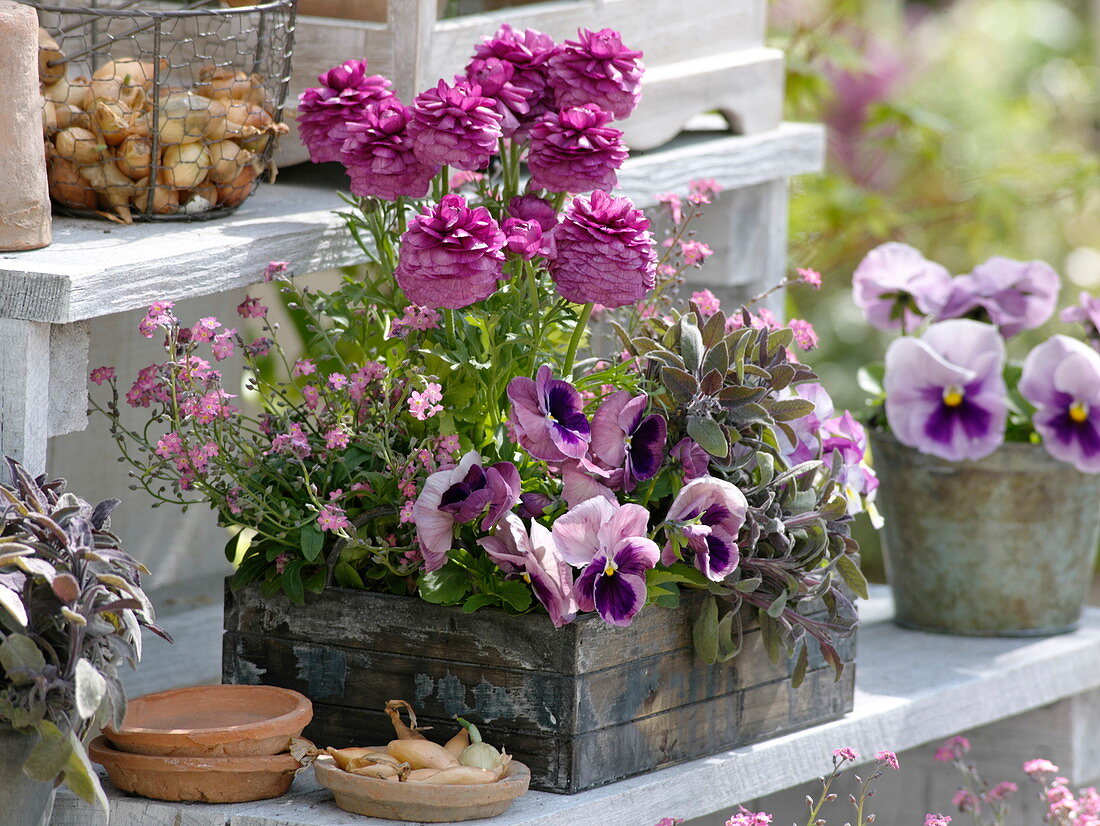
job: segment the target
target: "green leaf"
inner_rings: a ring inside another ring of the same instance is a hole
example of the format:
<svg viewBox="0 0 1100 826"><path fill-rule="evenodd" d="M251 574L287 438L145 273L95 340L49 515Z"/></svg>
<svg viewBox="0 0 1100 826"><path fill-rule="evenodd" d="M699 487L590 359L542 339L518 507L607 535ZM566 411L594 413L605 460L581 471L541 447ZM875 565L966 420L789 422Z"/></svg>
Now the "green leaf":
<svg viewBox="0 0 1100 826"><path fill-rule="evenodd" d="M297 559L288 563L282 575L282 589L287 595L291 602L299 605L304 604L305 594L301 573L302 568L305 564L303 560Z"/></svg>
<svg viewBox="0 0 1100 826"><path fill-rule="evenodd" d="M469 591L469 583L468 576L465 570L451 561L437 571L422 573L418 580L418 588L420 597L429 603L451 605L460 603Z"/></svg>
<svg viewBox="0 0 1100 826"><path fill-rule="evenodd" d="M86 720L94 716L98 710L106 694L107 688L105 679L86 658L82 657L76 663L74 680L75 684L74 693L74 699L75 709L80 718Z"/></svg>
<svg viewBox="0 0 1100 826"><path fill-rule="evenodd" d="M816 407L812 401L801 399L785 399L771 402L768 406L769 411L776 421L790 421L802 418L813 413Z"/></svg>
<svg viewBox="0 0 1100 826"><path fill-rule="evenodd" d="M698 383L694 376L687 372L671 366L663 366L661 370L662 381L676 402L687 405L692 400L698 391Z"/></svg>
<svg viewBox="0 0 1100 826"><path fill-rule="evenodd" d="M804 642L800 649L799 655L792 674L792 684L795 689L803 683L808 667L808 651L807 646Z"/></svg>
<svg viewBox="0 0 1100 826"><path fill-rule="evenodd" d="M300 530L300 545L306 561L311 562L316 561L319 557L323 548L325 540L322 530L315 522L311 522Z"/></svg>
<svg viewBox="0 0 1100 826"><path fill-rule="evenodd" d="M729 446L728 441L720 425L711 418L703 416L689 416L687 420L687 432L689 436L711 455L717 458L725 458L729 453Z"/></svg>
<svg viewBox="0 0 1100 826"><path fill-rule="evenodd" d="M857 373L857 382L859 387L875 399L885 396L883 385L885 366L883 362L873 362L860 368Z"/></svg>
<svg viewBox="0 0 1100 826"><path fill-rule="evenodd" d="M521 580L509 580L497 585L495 590L506 604L518 612L526 611L532 606L533 596L530 587Z"/></svg>
<svg viewBox="0 0 1100 826"><path fill-rule="evenodd" d="M762 583L762 578L758 576L753 577L740 580L734 584L734 588L741 593L750 593L756 590Z"/></svg>
<svg viewBox="0 0 1100 826"><path fill-rule="evenodd" d="M338 585L342 587L365 590L366 586L362 578L353 566L346 562L338 562L334 569L334 578Z"/></svg>
<svg viewBox="0 0 1100 826"><path fill-rule="evenodd" d="M55 724L47 720L41 720L36 726L39 738L23 765L24 773L32 779L42 782L52 782L65 771L70 743L68 739Z"/></svg>
<svg viewBox="0 0 1100 826"><path fill-rule="evenodd" d="M707 596L693 626L693 643L696 651L704 662L708 664L713 664L717 661L718 653L718 609L716 599L712 596Z"/></svg>
<svg viewBox="0 0 1100 826"><path fill-rule="evenodd" d="M726 613L718 622L718 662L727 662L732 659L740 652L743 642L742 630L739 622L735 626L736 612L731 610Z"/></svg>
<svg viewBox="0 0 1100 826"><path fill-rule="evenodd" d="M4 585L0 585L0 607L4 608L20 626L26 627L28 620L26 609L22 602L21 596Z"/></svg>
<svg viewBox="0 0 1100 826"><path fill-rule="evenodd" d="M781 591L777 597L766 610L767 615L777 620L782 614L786 607L787 603L787 591Z"/></svg>
<svg viewBox="0 0 1100 826"><path fill-rule="evenodd" d="M105 812L109 812L109 805L103 789L82 744L74 732L70 731L67 739L69 744L67 759L63 771L65 785L78 796L91 805L99 805Z"/></svg>
<svg viewBox="0 0 1100 826"><path fill-rule="evenodd" d="M863 599L869 599L867 580L852 555L846 553L837 558L837 568L845 582L857 596Z"/></svg>
<svg viewBox="0 0 1100 826"><path fill-rule="evenodd" d="M684 317L681 321L680 351L683 357L686 368L690 373L696 373L701 365L704 352L703 336L697 326Z"/></svg>
<svg viewBox="0 0 1100 826"><path fill-rule="evenodd" d="M471 595L462 605L463 611L470 613L477 611L481 608L497 604L499 600L498 596L482 593Z"/></svg>
<svg viewBox="0 0 1100 826"><path fill-rule="evenodd" d="M22 670L28 670L34 672L41 672L45 666L45 659L37 644L28 636L21 634L10 634L0 645L0 665L11 682L17 685L24 685L33 681L28 675L17 673Z"/></svg>

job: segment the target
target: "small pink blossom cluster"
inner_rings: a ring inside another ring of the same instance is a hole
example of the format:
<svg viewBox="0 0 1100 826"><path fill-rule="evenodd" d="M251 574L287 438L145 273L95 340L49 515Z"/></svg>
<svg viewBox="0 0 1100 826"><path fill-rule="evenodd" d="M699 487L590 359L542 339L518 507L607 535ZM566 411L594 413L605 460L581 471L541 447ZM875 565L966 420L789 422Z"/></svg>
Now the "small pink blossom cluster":
<svg viewBox="0 0 1100 826"><path fill-rule="evenodd" d="M409 411L415 418L422 421L430 418L443 411L442 405L438 404L443 398L441 385L435 382L428 382L423 391L411 391L408 401Z"/></svg>
<svg viewBox="0 0 1100 826"><path fill-rule="evenodd" d="M395 337L403 337L411 330L424 331L439 328L440 315L438 311L432 308L415 305L408 305L405 309L402 317L393 321L390 328L390 334Z"/></svg>

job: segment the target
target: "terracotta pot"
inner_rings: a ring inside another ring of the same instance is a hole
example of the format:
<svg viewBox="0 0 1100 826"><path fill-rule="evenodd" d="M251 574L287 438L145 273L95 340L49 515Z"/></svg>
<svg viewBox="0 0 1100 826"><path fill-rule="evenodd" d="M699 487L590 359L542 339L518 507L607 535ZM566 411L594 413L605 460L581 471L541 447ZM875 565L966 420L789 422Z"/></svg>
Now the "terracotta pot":
<svg viewBox="0 0 1100 826"><path fill-rule="evenodd" d="M290 755L231 757L172 757L137 754L112 749L102 735L91 742L88 750L91 760L104 766L112 784L123 791L156 800L219 803L237 803L280 797L289 789L300 764Z"/></svg>
<svg viewBox="0 0 1100 826"><path fill-rule="evenodd" d="M121 751L149 755L232 757L274 755L287 751L291 738L299 736L313 717L311 701L296 691L269 686L220 685L195 687L162 692L137 698L129 702L122 728L117 731L104 728L104 733L114 748Z"/></svg>
<svg viewBox="0 0 1100 826"><path fill-rule="evenodd" d="M313 763L317 782L333 791L337 806L345 811L377 818L424 823L457 822L493 817L503 813L515 799L527 792L530 781L530 771L524 764L512 761L502 779L494 783L464 786L393 782L356 775L338 768L330 756L322 755Z"/></svg>

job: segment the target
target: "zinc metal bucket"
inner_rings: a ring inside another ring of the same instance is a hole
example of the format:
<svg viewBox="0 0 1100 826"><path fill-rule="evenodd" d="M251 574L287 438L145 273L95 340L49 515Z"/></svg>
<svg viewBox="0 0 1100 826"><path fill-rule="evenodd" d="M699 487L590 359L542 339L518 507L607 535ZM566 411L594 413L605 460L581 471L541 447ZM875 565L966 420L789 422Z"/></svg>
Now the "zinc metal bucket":
<svg viewBox="0 0 1100 826"><path fill-rule="evenodd" d="M18 733L5 723L0 722L0 821L7 826L47 826L51 819L55 790L53 783L34 781L23 773L23 764L37 742L37 735Z"/></svg>
<svg viewBox="0 0 1100 826"><path fill-rule="evenodd" d="M940 633L986 636L1041 636L1075 630L1092 581L1093 564L1100 537L1100 474L1088 475L1050 457L1041 445L1006 443L990 456L978 461L951 462L905 447L891 435L872 431L873 465L881 481L876 502L886 522L881 532L886 573L895 598L895 622L904 627Z"/></svg>

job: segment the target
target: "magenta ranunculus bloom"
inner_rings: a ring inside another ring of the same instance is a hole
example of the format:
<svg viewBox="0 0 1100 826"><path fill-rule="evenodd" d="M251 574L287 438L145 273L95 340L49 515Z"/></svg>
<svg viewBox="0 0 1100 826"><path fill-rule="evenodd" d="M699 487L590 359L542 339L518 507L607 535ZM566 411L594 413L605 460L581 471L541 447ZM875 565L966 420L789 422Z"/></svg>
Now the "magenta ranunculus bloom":
<svg viewBox="0 0 1100 826"><path fill-rule="evenodd" d="M432 179L439 169L421 161L414 152L407 128L413 112L394 99L367 106L357 120L346 124L347 137L341 150L340 159L346 168L351 182L351 191L359 197L374 197L391 201L400 196L419 198L427 195Z"/></svg>
<svg viewBox="0 0 1100 826"><path fill-rule="evenodd" d="M495 101L495 109L501 116L501 128L505 137L513 137L531 118L529 113L544 93L544 88L531 88L524 85L522 76L517 77L515 65L495 57L474 59L466 68L466 78L472 84L480 87L483 95Z"/></svg>
<svg viewBox="0 0 1100 826"><path fill-rule="evenodd" d="M1100 354L1082 342L1062 335L1056 335L1033 349L1026 359L1018 386L1020 393L1036 407L1032 421L1048 452L1056 459L1071 464L1083 473L1100 473Z"/></svg>
<svg viewBox="0 0 1100 826"><path fill-rule="evenodd" d="M609 191L617 185L617 171L629 155L622 141L622 131L609 126L613 116L593 104L563 109L560 113L549 112L531 126L528 159L532 187L549 191L579 193L597 189Z"/></svg>
<svg viewBox="0 0 1100 826"><path fill-rule="evenodd" d="M597 32L581 29L577 41L566 41L561 50L550 59L549 77L555 96L556 105L560 109L592 103L609 112L617 119L627 118L636 107L641 95L641 82L644 71L641 52L628 49L623 45L620 33L612 29L604 29Z"/></svg>
<svg viewBox="0 0 1100 826"><path fill-rule="evenodd" d="M554 231L555 253L549 268L558 293L568 300L579 304L596 303L612 308L638 302L655 286L657 258L648 219L628 198L615 198L600 190L575 198L562 221Z"/></svg>
<svg viewBox="0 0 1100 826"><path fill-rule="evenodd" d="M401 240L399 263L395 272L397 282L413 304L433 308L461 308L486 298L496 290L498 281L504 277L503 270L505 235L485 207L470 208L462 195L452 193L444 196L438 204L428 205L422 213L413 218Z"/></svg>
<svg viewBox="0 0 1100 826"><path fill-rule="evenodd" d="M520 500L520 478L516 467L507 461L483 468L480 454L471 450L462 459L457 467L437 472L428 477L411 511L424 557L426 570L433 571L444 566L453 541L454 526L481 520L481 529L486 531L495 526Z"/></svg>
<svg viewBox="0 0 1100 826"><path fill-rule="evenodd" d="M627 492L634 490L638 482L654 478L664 462L667 433L667 425L664 417L657 413L645 415L649 397L643 395L632 397L628 391L618 391L605 399L593 417L591 425L591 452L611 469L622 470L622 489Z"/></svg>
<svg viewBox="0 0 1100 826"><path fill-rule="evenodd" d="M545 255L547 251L542 229L536 221L526 221L516 218L507 218L503 223L502 228L506 236L506 249L510 252L519 255L526 260L530 260L539 255Z"/></svg>
<svg viewBox="0 0 1100 826"><path fill-rule="evenodd" d="M920 451L952 461L983 458L996 450L1003 442L1008 402L1003 373L1005 358L1005 341L994 326L967 319L957 319L932 324L920 338L905 337L893 342L886 352L884 385L886 396L885 408L890 427L899 441Z"/></svg>
<svg viewBox="0 0 1100 826"><path fill-rule="evenodd" d="M552 623L556 628L572 622L577 612L572 570L560 553L550 531L539 523L531 521L530 534L525 530L521 519L514 514L507 514L491 536L477 540L491 560L507 573L518 575L531 585L536 597L549 613Z"/></svg>
<svg viewBox="0 0 1100 826"><path fill-rule="evenodd" d="M551 36L530 29L519 31L504 23L492 37L487 37L475 49L475 60L488 60L494 58L511 65L514 71L510 81L514 87L529 91L529 96L526 101L527 111L521 115L519 107L513 108L505 101L504 105L508 106L519 123L519 132L525 126L548 110L552 102L553 92L549 85L547 75L549 59L559 50ZM488 90L483 90L485 94L492 95Z"/></svg>
<svg viewBox="0 0 1100 826"><path fill-rule="evenodd" d="M552 232L558 224L558 214L551 203L547 200L533 195L525 195L512 198L508 206L508 213L510 217L526 221L533 221L537 222L545 235Z"/></svg>
<svg viewBox="0 0 1100 826"><path fill-rule="evenodd" d="M951 290L951 277L945 268L924 258L919 251L908 245L891 242L876 247L865 256L853 274L853 298L873 326L883 330L899 328L904 320L904 330L912 330L924 316L934 316L940 311Z"/></svg>
<svg viewBox="0 0 1100 826"><path fill-rule="evenodd" d="M938 315L942 319L966 317L976 314L998 326L1005 337L1010 338L1022 331L1039 327L1054 314L1060 290L1060 277L1049 265L1041 261L1026 262L995 256L978 266L970 273L953 279L952 288L947 301Z"/></svg>
<svg viewBox="0 0 1100 826"><path fill-rule="evenodd" d="M740 560L738 536L746 518L748 503L742 491L730 482L710 476L703 476L690 482L682 488L671 505L665 521L670 525L669 530L679 535L684 542L683 556L712 581L720 582L736 569ZM671 541L663 551L662 561L667 565L677 561L678 555Z"/></svg>
<svg viewBox="0 0 1100 826"><path fill-rule="evenodd" d="M366 61L350 60L319 76L320 87L304 90L299 99L298 121L300 137L309 151L311 159L315 163L341 160L341 147L347 136L346 123L358 121L367 105L396 97L390 90L390 80L380 76L367 76Z"/></svg>
<svg viewBox="0 0 1100 826"><path fill-rule="evenodd" d="M474 171L484 168L497 150L498 142L502 136L501 115L495 110L495 102L482 94L481 88L458 77L451 86L441 79L436 86L425 91L416 97L413 106L414 116L408 127L417 156L425 163L435 165L449 165L461 170Z"/></svg>
<svg viewBox="0 0 1100 826"><path fill-rule="evenodd" d="M578 607L585 611L596 610L605 622L618 626L629 626L633 618L645 603L647 593L645 573L657 564L661 553L656 544L647 537L649 513L644 507L635 504L617 505L597 496L573 508L554 522L551 532L561 555L570 565L584 569L574 584Z"/></svg>
<svg viewBox="0 0 1100 826"><path fill-rule="evenodd" d="M583 411L583 400L574 386L566 381L553 378L550 366L543 365L538 369L535 380L521 376L514 377L508 385L507 394L512 403L511 421L521 446L534 458L552 462L564 462L570 459L578 461L585 460L591 438L590 424Z"/></svg>

